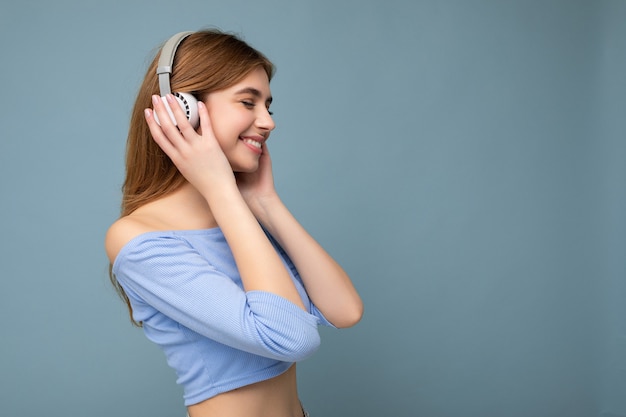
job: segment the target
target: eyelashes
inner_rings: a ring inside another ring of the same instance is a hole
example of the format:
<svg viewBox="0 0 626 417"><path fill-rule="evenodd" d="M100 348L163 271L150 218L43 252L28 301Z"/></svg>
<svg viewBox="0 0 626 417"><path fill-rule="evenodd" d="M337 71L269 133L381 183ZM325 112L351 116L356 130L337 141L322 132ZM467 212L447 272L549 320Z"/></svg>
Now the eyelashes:
<svg viewBox="0 0 626 417"><path fill-rule="evenodd" d="M247 108L251 110L257 105L253 102L245 100L241 100L241 103ZM267 108L267 110L270 116L274 114L274 113Z"/></svg>

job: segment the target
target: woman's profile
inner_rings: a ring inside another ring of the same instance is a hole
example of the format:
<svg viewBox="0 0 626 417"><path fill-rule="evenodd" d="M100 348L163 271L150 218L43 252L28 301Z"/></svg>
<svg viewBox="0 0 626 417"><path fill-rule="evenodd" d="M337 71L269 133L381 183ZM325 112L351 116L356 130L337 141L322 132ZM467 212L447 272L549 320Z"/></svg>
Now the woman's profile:
<svg viewBox="0 0 626 417"><path fill-rule="evenodd" d="M234 35L212 30L175 35L152 61L139 90L131 116L126 153L126 172L120 216L106 233L105 248L112 267L111 280L128 306L132 321L143 328L145 335L162 349L183 390L189 417L306 417L297 392L295 363L309 357L320 345L318 326L349 327L359 322L364 307L348 275L293 217L276 192L267 140L275 126L270 112L273 65L266 57ZM160 55L171 55L172 66L163 65ZM197 113L199 124L196 128L188 119ZM173 96L168 90L186 95Z"/></svg>

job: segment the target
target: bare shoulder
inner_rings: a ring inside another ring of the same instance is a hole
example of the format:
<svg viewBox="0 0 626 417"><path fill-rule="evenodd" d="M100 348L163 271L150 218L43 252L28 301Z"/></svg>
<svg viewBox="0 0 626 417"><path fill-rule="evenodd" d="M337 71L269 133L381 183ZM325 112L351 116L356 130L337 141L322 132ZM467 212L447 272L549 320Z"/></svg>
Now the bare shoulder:
<svg viewBox="0 0 626 417"><path fill-rule="evenodd" d="M110 262L113 263L119 252L126 244L136 237L144 233L149 232L154 230L154 227L145 220L137 216L127 216L119 219L112 224L108 230L105 237L105 249Z"/></svg>

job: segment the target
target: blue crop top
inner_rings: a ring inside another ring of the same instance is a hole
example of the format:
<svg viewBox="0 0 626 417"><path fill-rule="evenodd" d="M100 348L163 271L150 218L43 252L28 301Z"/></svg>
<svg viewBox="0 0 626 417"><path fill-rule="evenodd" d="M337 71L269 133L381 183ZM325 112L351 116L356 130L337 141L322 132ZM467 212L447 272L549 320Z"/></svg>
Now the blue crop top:
<svg viewBox="0 0 626 417"><path fill-rule="evenodd" d="M194 404L224 392L276 376L288 369L292 363L306 358L318 348L320 341L317 325L332 326L311 302L292 262L275 240L268 236L288 269L307 310L303 310L284 298L265 291L245 291L232 254L220 228L202 230L160 231L145 233L133 239L122 248L113 265L113 272L129 298L135 320L142 322L145 335L164 350L168 363L177 373L177 383L183 385L185 405Z"/></svg>

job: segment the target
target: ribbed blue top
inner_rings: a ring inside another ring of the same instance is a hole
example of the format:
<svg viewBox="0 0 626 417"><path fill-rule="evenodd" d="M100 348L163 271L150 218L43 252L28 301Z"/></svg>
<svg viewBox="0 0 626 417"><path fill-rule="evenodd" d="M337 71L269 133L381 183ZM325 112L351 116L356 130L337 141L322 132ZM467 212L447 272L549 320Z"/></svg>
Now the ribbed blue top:
<svg viewBox="0 0 626 417"><path fill-rule="evenodd" d="M287 370L292 363L308 357L319 347L320 341L317 325L331 325L311 302L292 262L271 236L269 237L291 275L307 311L303 310L284 298L265 291L245 291L231 251L221 230L214 228L205 230L157 231L143 234L133 239L121 249L113 265L113 272L129 298L132 306L134 319L143 322L144 335L163 349L169 365L177 372L177 383L183 385L185 405L195 404L223 392L273 377Z"/></svg>

